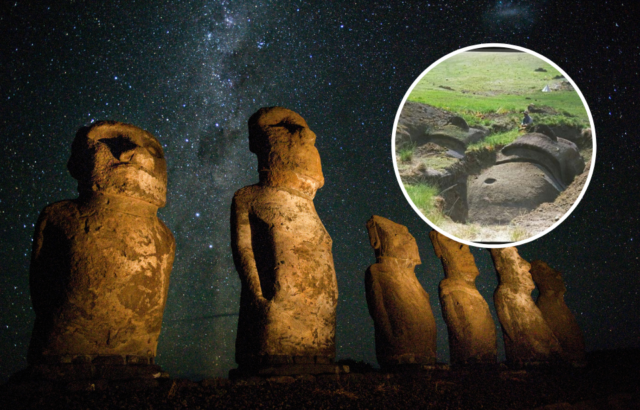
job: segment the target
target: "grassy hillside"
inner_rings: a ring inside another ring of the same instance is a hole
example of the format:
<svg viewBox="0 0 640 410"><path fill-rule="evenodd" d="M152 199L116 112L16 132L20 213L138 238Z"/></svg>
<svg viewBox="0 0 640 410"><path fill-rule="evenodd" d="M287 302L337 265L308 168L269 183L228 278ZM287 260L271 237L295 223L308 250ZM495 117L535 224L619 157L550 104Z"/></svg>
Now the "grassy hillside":
<svg viewBox="0 0 640 410"><path fill-rule="evenodd" d="M425 75L413 90L408 99L412 101L429 104L459 114L472 123L479 123L480 114L496 113L500 114L513 113L521 113L529 104L544 105L554 108L565 117L573 116L584 126L588 126L588 116L579 95L574 91L565 91L541 92L545 85L552 87L563 82L563 78L553 79L562 74L543 60L526 53L506 52L465 52L454 56L442 62ZM534 71L539 68L547 72Z"/></svg>

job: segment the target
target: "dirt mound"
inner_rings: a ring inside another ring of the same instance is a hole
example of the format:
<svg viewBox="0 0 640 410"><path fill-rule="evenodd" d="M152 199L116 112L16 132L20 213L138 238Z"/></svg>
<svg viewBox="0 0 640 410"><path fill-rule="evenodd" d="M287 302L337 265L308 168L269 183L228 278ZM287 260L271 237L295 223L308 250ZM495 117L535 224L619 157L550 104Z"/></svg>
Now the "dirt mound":
<svg viewBox="0 0 640 410"><path fill-rule="evenodd" d="M577 200L585 185L589 174L591 162L585 168L584 172L575 178L572 184L567 189L560 193L554 202L541 204L538 208L531 212L518 217L513 220L512 224L522 227L528 232L531 237L544 231L563 217L569 210Z"/></svg>

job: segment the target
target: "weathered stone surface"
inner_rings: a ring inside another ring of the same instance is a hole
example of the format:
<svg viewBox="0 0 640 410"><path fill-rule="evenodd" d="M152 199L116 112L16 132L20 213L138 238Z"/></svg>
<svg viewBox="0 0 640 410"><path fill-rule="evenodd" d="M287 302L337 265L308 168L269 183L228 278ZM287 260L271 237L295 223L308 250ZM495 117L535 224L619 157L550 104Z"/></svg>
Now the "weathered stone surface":
<svg viewBox="0 0 640 410"><path fill-rule="evenodd" d="M469 216L468 221L483 224L507 224L516 217L529 212L546 202L553 202L562 191L584 170L585 164L575 143L556 136L556 131L545 125L539 125L535 128L545 133L536 132L523 135L502 149L496 160L496 164L470 180L468 192Z"/></svg>
<svg viewBox="0 0 640 410"><path fill-rule="evenodd" d="M260 183L237 190L233 200L231 212L231 229L233 257L242 285L236 349L236 359L241 368L272 363L281 357L305 356L314 358L315 363L331 362L335 355L335 313L338 292L332 254L332 241L316 212L313 201L316 192L324 183L319 154L314 145L316 137L303 118L294 112L281 107L261 108L249 120L249 149L257 155Z"/></svg>
<svg viewBox="0 0 640 410"><path fill-rule="evenodd" d="M410 142L418 146L431 142L450 149L460 154L464 153L466 146L483 138L488 134L488 130L477 128L470 128L464 119L453 115L449 112L424 104L407 101L403 107L396 130L396 147Z"/></svg>
<svg viewBox="0 0 640 410"><path fill-rule="evenodd" d="M175 241L170 231L157 217L157 209L165 204L167 176L162 147L151 134L131 125L114 122L101 122L79 130L73 143L68 169L78 183L79 198L51 204L42 211L35 230L30 271L31 296L36 316L28 357L29 364L54 363L87 363L124 364L127 356L145 357L137 361L150 363L155 355L168 291L169 277L174 257Z"/></svg>
<svg viewBox="0 0 640 410"><path fill-rule="evenodd" d="M435 320L432 312L428 293L424 290L416 278L414 270L416 265L421 263L416 242L406 227L379 216L374 216L366 223L371 245L374 249L377 262L367 269L365 277L366 295L369 312L374 321L377 360L382 367L414 363L419 364L434 363L436 358L436 329Z"/></svg>
<svg viewBox="0 0 640 410"><path fill-rule="evenodd" d="M547 169L553 176L558 181L565 186L569 185L573 180L575 176L580 174L584 169L585 165L584 161L580 155L576 144L563 138L553 138L547 135L540 133L530 133L520 137L515 141L503 148L501 152L504 156L498 163L526 161L539 164Z"/></svg>
<svg viewBox="0 0 640 410"><path fill-rule="evenodd" d="M553 202L560 192L560 187L554 185L547 172L534 164L526 162L509 162L491 167L478 176L470 179L467 198L469 206L468 217L470 222L485 224L507 224L516 217L534 209L544 202Z"/></svg>
<svg viewBox="0 0 640 410"><path fill-rule="evenodd" d="M509 363L515 365L523 365L531 363L556 361L561 358L562 350L558 341L531 297L531 293L535 287L529 271L531 265L520 257L515 246L499 249L489 249L499 278L499 285L494 294L494 302L503 333L506 358Z"/></svg>
<svg viewBox="0 0 640 410"><path fill-rule="evenodd" d="M531 275L540 292L535 304L540 310L545 320L558 340L568 360L578 363L583 363L585 360L585 347L582 332L576 321L574 316L564 301L564 296L566 289L562 276L560 272L549 267L545 262L538 260L534 260L531 264Z"/></svg>
<svg viewBox="0 0 640 410"><path fill-rule="evenodd" d="M434 230L429 233L436 254L441 260L444 268L445 278L439 284L439 294L443 316L448 328L451 364L496 363L497 357L496 328L487 303L477 290L475 280L479 273L474 258L467 245L461 244L445 236Z"/></svg>

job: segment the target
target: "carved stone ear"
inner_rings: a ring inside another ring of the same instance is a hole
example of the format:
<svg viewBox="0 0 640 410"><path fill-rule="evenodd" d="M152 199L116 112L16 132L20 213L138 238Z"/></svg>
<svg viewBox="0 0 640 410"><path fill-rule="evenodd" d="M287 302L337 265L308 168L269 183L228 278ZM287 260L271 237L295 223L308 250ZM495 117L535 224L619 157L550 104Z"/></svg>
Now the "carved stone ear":
<svg viewBox="0 0 640 410"><path fill-rule="evenodd" d="M90 159L89 157L91 153L88 144L88 134L91 128L92 127L82 127L77 131L76 136L72 144L72 152L67 164L67 168L73 178L79 181L91 174Z"/></svg>

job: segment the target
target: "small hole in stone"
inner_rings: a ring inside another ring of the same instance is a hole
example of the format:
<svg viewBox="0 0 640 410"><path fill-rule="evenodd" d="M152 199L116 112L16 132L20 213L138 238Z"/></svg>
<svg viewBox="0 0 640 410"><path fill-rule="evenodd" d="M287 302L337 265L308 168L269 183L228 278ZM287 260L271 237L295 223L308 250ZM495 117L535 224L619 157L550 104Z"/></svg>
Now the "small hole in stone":
<svg viewBox="0 0 640 410"><path fill-rule="evenodd" d="M489 178L485 180L484 183L487 184L494 184L492 183L496 182L496 180L492 178Z"/></svg>

